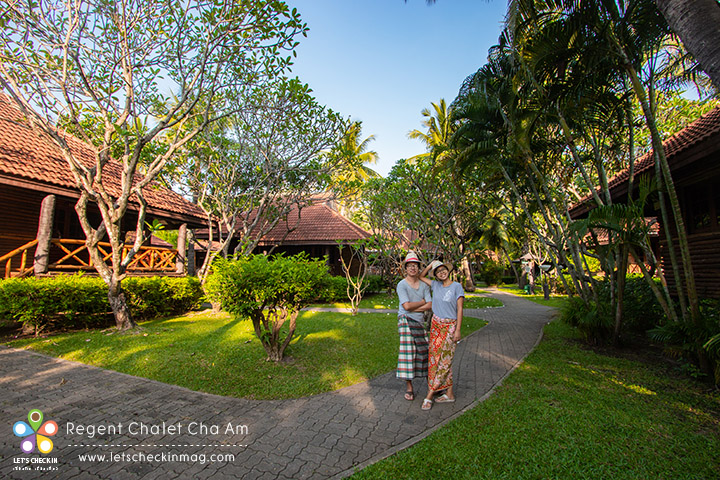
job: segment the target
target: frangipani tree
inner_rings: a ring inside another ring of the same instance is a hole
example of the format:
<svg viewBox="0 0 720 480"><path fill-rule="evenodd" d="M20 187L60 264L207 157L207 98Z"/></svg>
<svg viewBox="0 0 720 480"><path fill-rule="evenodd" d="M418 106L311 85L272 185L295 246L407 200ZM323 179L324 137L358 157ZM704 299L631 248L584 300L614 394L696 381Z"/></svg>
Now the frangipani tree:
<svg viewBox="0 0 720 480"><path fill-rule="evenodd" d="M290 210L298 211L311 201L311 197L326 188L332 174L342 162L339 158L324 156L324 152L339 143L346 122L335 112L319 104L311 94L308 86L297 79L280 78L274 84L246 98L242 111L227 118L222 129L210 131L189 144L180 161L181 181L208 215L210 239L204 263L199 273L205 279L213 258L220 253L227 258L230 241L237 240L236 253L245 255L252 252L264 235L281 222L287 222L289 231L295 229L300 218L289 218ZM220 247L213 250L213 220L219 223Z"/></svg>
<svg viewBox="0 0 720 480"><path fill-rule="evenodd" d="M307 31L297 12L276 0L237 2L229 0L202 0L191 2L175 2L167 0L81 0L69 2L11 0L5 3L0 16L0 86L24 113L30 125L48 137L61 151L81 193L76 208L92 260L109 289L109 298L118 328L132 328L134 324L121 286L127 267L142 244L146 210L143 191L163 169L170 158L213 122L243 109L237 101L275 77L290 63L289 54L297 44L295 37ZM89 164L76 157L61 129L66 123L74 125L73 132L86 142L97 146L95 158ZM123 256L124 239L121 224L132 201L139 210L135 241L127 255ZM112 192L107 188L106 166L116 160L122 167L119 192ZM137 167L149 144L160 137L167 146L148 161L142 174ZM106 235L112 247L111 264L105 265L97 245ZM89 205L98 205L103 221L97 226L88 219ZM88 115L101 120L101 128L84 128L84 120ZM122 151L120 158L110 158L115 151ZM191 123L192 128L178 128Z"/></svg>

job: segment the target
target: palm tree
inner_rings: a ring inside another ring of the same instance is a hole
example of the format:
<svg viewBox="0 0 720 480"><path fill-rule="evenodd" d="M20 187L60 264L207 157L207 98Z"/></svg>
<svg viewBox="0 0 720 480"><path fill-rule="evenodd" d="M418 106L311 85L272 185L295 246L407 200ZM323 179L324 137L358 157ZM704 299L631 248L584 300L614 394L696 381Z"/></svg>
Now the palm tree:
<svg viewBox="0 0 720 480"><path fill-rule="evenodd" d="M452 110L447 105L445 99L441 99L439 103L431 102L432 110L426 108L422 110L421 114L426 118L422 124L427 128L427 132L422 132L416 129L408 133L408 137L412 139L419 139L425 144L428 151L434 160L440 160L442 163L446 158L449 151L449 142L458 126L452 121Z"/></svg>
<svg viewBox="0 0 720 480"><path fill-rule="evenodd" d="M361 186L372 178L379 178L380 176L377 172L368 166L368 164L375 164L379 157L376 151L369 150L370 143L376 138L373 134L362 140L362 122L356 121L349 124L336 147L328 154L334 158L338 167L333 173L330 181L331 189L334 190L340 201L342 214L347 214L352 207L357 204Z"/></svg>

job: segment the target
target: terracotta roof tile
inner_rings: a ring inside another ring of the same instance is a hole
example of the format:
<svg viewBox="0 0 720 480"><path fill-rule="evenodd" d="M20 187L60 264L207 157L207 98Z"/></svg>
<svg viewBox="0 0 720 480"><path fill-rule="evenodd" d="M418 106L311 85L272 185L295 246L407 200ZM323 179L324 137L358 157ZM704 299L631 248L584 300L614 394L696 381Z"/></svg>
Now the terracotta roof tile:
<svg viewBox="0 0 720 480"><path fill-rule="evenodd" d="M663 142L666 157L670 163L673 158L694 145L712 136L720 134L720 107L716 107ZM635 176L650 170L654 167L654 159L653 150L635 160ZM611 177L608 181L610 191L629 180L629 169L626 169ZM592 199L592 195L588 194L570 208L571 214L575 211L585 211L581 207Z"/></svg>
<svg viewBox="0 0 720 480"><path fill-rule="evenodd" d="M369 237L369 233L322 202L306 206L301 209L299 215L296 207L291 210L287 217L287 221L281 221L260 240L259 245L271 245L276 244L291 245L314 244L335 244L337 240L354 241Z"/></svg>
<svg viewBox="0 0 720 480"><path fill-rule="evenodd" d="M53 186L78 192L74 178L66 163L60 150L49 138L39 134L28 125L21 113L4 94L0 93L0 175L29 181L35 184ZM204 223L205 216L202 210L175 192L153 182L150 186L143 189L149 208L193 218L197 221ZM95 162L95 148L66 133L66 139L74 155L83 163L89 166ZM110 194L118 196L120 192L120 184L118 180L121 176L122 166L116 162L110 162L104 169L105 186ZM136 181L140 180L140 176L136 174Z"/></svg>

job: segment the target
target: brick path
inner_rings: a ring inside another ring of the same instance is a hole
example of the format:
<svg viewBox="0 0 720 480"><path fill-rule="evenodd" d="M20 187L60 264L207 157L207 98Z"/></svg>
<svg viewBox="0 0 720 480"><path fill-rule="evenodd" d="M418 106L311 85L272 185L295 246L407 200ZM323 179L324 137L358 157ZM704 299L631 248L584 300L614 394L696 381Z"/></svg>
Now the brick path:
<svg viewBox="0 0 720 480"><path fill-rule="evenodd" d="M411 445L485 398L540 340L542 326L550 320L554 310L493 289L489 295L503 300L504 307L465 311L467 315L487 319L490 324L459 342L455 359L456 404L435 405L429 413L419 409L427 387L416 379L416 401L403 400L404 383L390 373L351 387L311 397L281 401L256 401L217 396L20 350L0 347L0 478L123 479L181 478L186 479L314 479L339 478ZM20 453L20 439L11 433L13 423L25 419L30 408L41 408L47 420L55 420L61 428L52 439L56 448L47 455ZM48 471L18 471L20 459L42 459L58 462L45 465L57 469ZM117 431L81 435L78 426L114 426ZM210 461L210 455L234 454L234 461ZM86 454L106 455L105 462L78 458ZM144 427L161 429L165 421L165 432L139 430ZM76 429L68 433L71 422ZM235 432L226 430L230 424Z"/></svg>

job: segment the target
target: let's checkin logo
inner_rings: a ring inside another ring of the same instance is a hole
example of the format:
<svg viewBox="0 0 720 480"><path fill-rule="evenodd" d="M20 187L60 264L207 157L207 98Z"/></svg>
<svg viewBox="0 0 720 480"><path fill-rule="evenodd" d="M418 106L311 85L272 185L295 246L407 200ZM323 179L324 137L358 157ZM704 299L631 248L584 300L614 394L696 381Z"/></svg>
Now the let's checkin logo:
<svg viewBox="0 0 720 480"><path fill-rule="evenodd" d="M50 453L54 447L52 440L49 438L58 432L58 426L56 422L51 420L43 422L43 414L41 410L37 409L31 409L28 414L28 422L22 421L16 422L13 427L13 433L17 436L22 438L20 446L23 453L31 453L36 450L45 455Z"/></svg>

